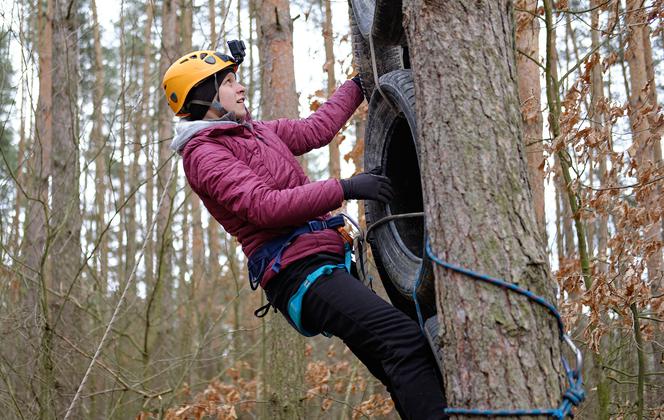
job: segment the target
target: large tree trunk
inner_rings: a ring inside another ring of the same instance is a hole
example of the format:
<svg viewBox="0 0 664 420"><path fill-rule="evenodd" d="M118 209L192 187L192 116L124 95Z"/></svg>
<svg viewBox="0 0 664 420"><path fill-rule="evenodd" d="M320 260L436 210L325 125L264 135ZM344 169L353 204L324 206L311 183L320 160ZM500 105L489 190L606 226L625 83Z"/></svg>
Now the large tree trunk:
<svg viewBox="0 0 664 420"><path fill-rule="evenodd" d="M416 89L418 130L420 138L425 208L432 251L447 261L521 285L552 301L554 297L544 247L541 242L533 208L522 136L513 41L513 23L508 0L476 2L469 8L462 2L446 2L444 7L426 0L404 1L404 14ZM522 297L492 286L484 286L466 276L437 267L435 271L441 343L444 349L443 374L448 404L453 407L506 409L515 408L558 407L561 395L560 339L555 320L545 309Z"/></svg>
<svg viewBox="0 0 664 420"><path fill-rule="evenodd" d="M261 67L261 107L263 119L272 119L280 117L298 118L298 100L295 88L292 30L292 22L290 17L288 0L257 0L257 21L258 33L261 40L259 48ZM303 417L302 396L301 391L304 374L304 339L280 316L270 318L270 330L268 334L269 368L266 373L267 396L270 401L270 413L273 419L289 420Z"/></svg>
<svg viewBox="0 0 664 420"><path fill-rule="evenodd" d="M533 205L542 240L546 245L546 224L544 204L544 160L542 130L541 95L539 56L539 22L537 18L537 0L521 0L516 3L515 7L524 11L516 12L516 25L517 69L519 98L521 106L524 139L530 185L533 196Z"/></svg>

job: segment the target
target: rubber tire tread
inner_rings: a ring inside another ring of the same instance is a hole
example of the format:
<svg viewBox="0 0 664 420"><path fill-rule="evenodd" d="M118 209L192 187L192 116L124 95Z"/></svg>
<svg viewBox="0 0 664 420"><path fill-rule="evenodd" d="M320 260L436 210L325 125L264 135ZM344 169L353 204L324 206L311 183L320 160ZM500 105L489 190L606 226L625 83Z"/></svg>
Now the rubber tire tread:
<svg viewBox="0 0 664 420"><path fill-rule="evenodd" d="M431 262L426 258L415 261L403 252L392 234L385 232L386 226L376 230L370 243L375 263L383 284L393 305L412 317L415 312L415 306L412 296L418 276L422 277L417 296L424 318L435 315L435 286ZM403 69L388 73L380 78L381 87L383 91L399 110L401 114L397 114L378 91L374 92L369 104L369 114L365 135L365 167L370 169L376 166L382 166L384 153L389 139L385 137L390 132L389 128L395 123L396 119L405 117L409 124L413 140L417 142L415 110L415 93L411 70ZM367 226L387 215L385 205L375 201L365 201L365 210ZM416 142L415 147L419 149Z"/></svg>
<svg viewBox="0 0 664 420"><path fill-rule="evenodd" d="M403 26L402 0L376 0L372 25L371 32L375 42L384 45L406 45L405 32Z"/></svg>
<svg viewBox="0 0 664 420"><path fill-rule="evenodd" d="M375 81L374 74L371 62L371 54L369 42L362 34L361 29L357 22L355 14L350 0L349 1L349 17L352 42L353 56L357 67L360 74L362 87L367 102L371 97L375 88ZM376 65L379 77L394 70L403 68L402 55L402 48L398 46L374 45L374 49L376 57ZM365 19L364 15L359 18Z"/></svg>

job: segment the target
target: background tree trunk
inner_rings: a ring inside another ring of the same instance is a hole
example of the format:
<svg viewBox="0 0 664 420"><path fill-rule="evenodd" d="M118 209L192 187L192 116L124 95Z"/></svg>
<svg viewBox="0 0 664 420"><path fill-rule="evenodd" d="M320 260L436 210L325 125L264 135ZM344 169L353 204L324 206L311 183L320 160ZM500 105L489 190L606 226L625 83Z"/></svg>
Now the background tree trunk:
<svg viewBox="0 0 664 420"><path fill-rule="evenodd" d="M163 331L159 326L159 319L169 307L168 303L173 284L172 269L173 252L172 221L174 210L175 177L171 178L171 164L169 160L172 154L168 146L173 135L172 114L165 101L159 100L158 136L159 142L158 153L157 192L159 198L166 189L165 199L158 210L156 232L157 237L156 248L156 276L153 284L148 285L148 301L146 307L146 325L143 343L144 363L148 362L150 355L150 350L153 340L161 340ZM170 65L179 57L176 45L178 34L176 15L177 7L176 0L164 0L162 12L161 56L159 66L160 74L164 74Z"/></svg>
<svg viewBox="0 0 664 420"><path fill-rule="evenodd" d="M52 345L53 340L50 322L47 291L51 284L46 262L49 208L48 193L48 183L52 168L52 152L53 130L52 108L53 36L53 23L54 7L53 0L48 0L44 6L43 2L38 2L38 37L37 46L39 53L39 97L37 107L38 112L35 118L36 124L30 159L28 208L24 228L25 238L23 252L23 258L25 262L24 279L31 286L25 302L28 311L38 308L34 317L36 338L39 343L35 356L37 372L31 384L36 391L40 419L48 419L55 418L54 388L55 378L53 370Z"/></svg>
<svg viewBox="0 0 664 420"><path fill-rule="evenodd" d="M336 87L334 44L334 37L332 22L331 0L323 0L324 6L324 14L323 33L325 53L325 63L323 68L327 75L327 94L328 98L332 95ZM340 162L339 139L337 135L328 146L329 154L329 178L340 178Z"/></svg>
<svg viewBox="0 0 664 420"><path fill-rule="evenodd" d="M49 224L53 230L53 241L50 256L53 282L52 287L67 298L54 308L51 328L69 337L76 337L82 326L74 316L73 304L68 300L72 297L80 297L81 243L81 221L79 180L80 174L79 164L78 101L79 70L78 66L77 19L78 1L71 2L55 0L53 31L53 140L52 205L52 218ZM68 395L73 385L68 380L61 377L65 368L78 377L76 366L60 346L57 346L59 362L57 365L59 373L58 381L62 386L62 397L55 406L60 409L68 402ZM52 349L57 349L54 341Z"/></svg>
<svg viewBox="0 0 664 420"><path fill-rule="evenodd" d="M259 52L262 65L261 76L261 103L262 119L267 120L281 117L298 118L298 98L295 88L292 29L288 0L257 0L257 25L260 42ZM267 334L269 359L266 375L267 394L270 404L270 414L273 418L286 420L303 418L302 394L301 390L304 376L304 339L280 316L269 317L269 329Z"/></svg>
<svg viewBox="0 0 664 420"><path fill-rule="evenodd" d="M432 249L440 257L453 263L521 285L552 301L554 297L543 245L540 241L533 208L521 131L513 37L513 24L509 1L475 2L472 7L465 7L464 2L447 2L444 7L421 0L404 1L404 15L416 88L418 132L420 137L425 209ZM514 408L556 407L559 403L561 387L560 342L554 318L546 311L524 298L494 287L481 285L465 276L447 271L438 266L435 270L438 307L447 401L451 407L504 409Z"/></svg>
<svg viewBox="0 0 664 420"><path fill-rule="evenodd" d="M655 143L660 142L661 138L652 138L648 116L651 101L649 90L647 86L648 78L645 53L644 31L646 23L646 14L642 0L628 0L625 18L629 28L628 43L628 48L625 54L629 65L630 83L631 87L629 96L630 108L630 117L632 128L633 140L636 150L632 156L640 183L650 179L649 175L657 162L661 160L661 148L659 156L655 156ZM655 196L656 188L652 186L637 193L637 199L648 209L650 225L644 230L644 241L661 240L661 212L653 211L657 206L657 200ZM648 277L651 281L658 282L662 271L662 252L661 247L647 256Z"/></svg>
<svg viewBox="0 0 664 420"><path fill-rule="evenodd" d="M516 11L516 56L519 98L521 105L525 149L528 165L529 178L536 218L543 243L547 243L545 208L544 203L544 161L542 129L541 96L539 54L539 21L537 17L537 0L520 0L515 3L515 9L524 11Z"/></svg>
<svg viewBox="0 0 664 420"><path fill-rule="evenodd" d="M103 123L103 109L102 111L105 78L103 64L102 49L97 14L97 6L96 1L92 0L91 7L93 19L94 60L95 83L93 95L93 106L91 140L93 146L95 161L95 185L96 235L100 240L98 254L99 268L96 274L100 281L98 286L102 294L106 292L106 283L108 272L108 235L100 236L106 226L106 202L105 197L106 191L105 184L107 168L106 163L108 156L102 131Z"/></svg>

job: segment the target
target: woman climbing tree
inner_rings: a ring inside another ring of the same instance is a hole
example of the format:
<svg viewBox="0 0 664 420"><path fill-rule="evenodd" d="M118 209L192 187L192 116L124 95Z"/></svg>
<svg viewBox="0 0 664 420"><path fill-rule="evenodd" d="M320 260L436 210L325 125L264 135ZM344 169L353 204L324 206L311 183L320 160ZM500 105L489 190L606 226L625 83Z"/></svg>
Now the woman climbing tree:
<svg viewBox="0 0 664 420"><path fill-rule="evenodd" d="M295 329L305 336L321 334L338 336L387 388L402 418L423 419L443 418L444 405L442 386L433 356L416 322L381 299L350 274L350 245L337 230L344 225L342 216L330 217L329 212L340 207L343 200L360 199L389 202L393 194L389 178L380 175L380 168L345 179L330 179L311 183L294 158L313 149L326 146L363 100L359 77L343 84L327 102L308 118L299 120L252 121L245 105L245 89L236 78L236 71L244 55L242 42L232 40L229 44L233 57L214 51L195 51L180 58L166 71L162 84L170 107L181 120L171 147L182 155L187 180L213 217L232 235L237 237L248 260L251 288L264 288L269 302L259 315L265 314L271 305L281 313Z"/></svg>

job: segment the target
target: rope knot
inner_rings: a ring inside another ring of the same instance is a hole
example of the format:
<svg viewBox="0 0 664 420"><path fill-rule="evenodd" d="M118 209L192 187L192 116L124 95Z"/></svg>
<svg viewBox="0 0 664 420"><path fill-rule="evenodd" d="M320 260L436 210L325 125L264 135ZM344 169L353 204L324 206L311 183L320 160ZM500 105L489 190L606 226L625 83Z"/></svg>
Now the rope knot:
<svg viewBox="0 0 664 420"><path fill-rule="evenodd" d="M567 400L575 406L579 406L580 403L585 400L585 393L584 389L578 386L568 389L563 396L563 399Z"/></svg>

